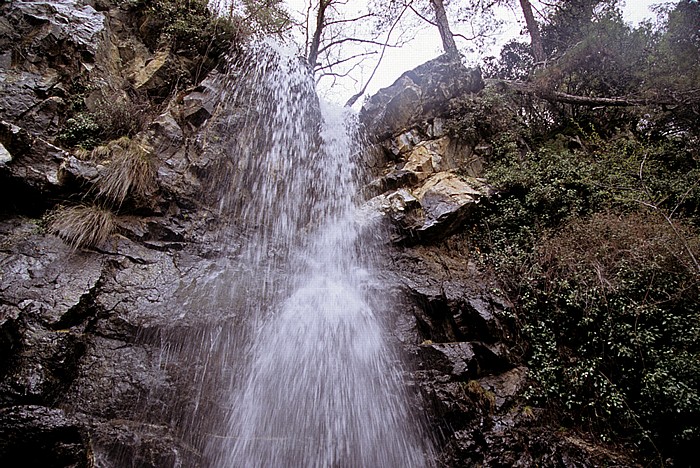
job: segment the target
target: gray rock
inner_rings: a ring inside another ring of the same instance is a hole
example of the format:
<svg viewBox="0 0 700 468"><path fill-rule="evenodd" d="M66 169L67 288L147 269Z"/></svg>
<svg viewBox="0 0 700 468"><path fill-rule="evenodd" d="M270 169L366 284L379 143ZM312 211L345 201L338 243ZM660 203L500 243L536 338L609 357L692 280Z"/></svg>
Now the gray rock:
<svg viewBox="0 0 700 468"><path fill-rule="evenodd" d="M10 162L12 161L12 156L6 148L0 142L0 165L5 165Z"/></svg>
<svg viewBox="0 0 700 468"><path fill-rule="evenodd" d="M427 241L434 241L448 237L462 224L475 204L483 198L493 195L493 189L482 180L471 178L463 178L451 172L434 172L435 166L440 164L439 156L426 150L417 152L420 157L416 157L408 168L401 171L396 171L385 178L385 185L419 181L424 178L423 184L412 190L401 189L381 195L370 201L369 205L379 209L388 215L398 229L400 236L396 238L395 242L413 243Z"/></svg>
<svg viewBox="0 0 700 468"><path fill-rule="evenodd" d="M67 467L82 468L93 466L89 438L85 430L61 410L37 406L13 406L0 409L0 463L4 466L28 466L59 468Z"/></svg>
<svg viewBox="0 0 700 468"><path fill-rule="evenodd" d="M49 327L61 327L78 320L81 313L82 302L88 300L102 275L105 259L93 253L75 251L53 236L45 238L37 233L35 224L27 221L4 231L10 239L20 239L28 231L32 233L18 243L14 243L10 251L0 252L0 261L3 266L3 273L0 279L0 297L3 303L12 305L27 314L33 314Z"/></svg>
<svg viewBox="0 0 700 468"><path fill-rule="evenodd" d="M220 100L219 79L215 72L208 77L192 92L186 95L183 99L183 118L188 122L195 127L199 127L208 119L213 115L214 111Z"/></svg>
<svg viewBox="0 0 700 468"><path fill-rule="evenodd" d="M96 36L104 29L104 16L89 5L82 4L74 0L49 0L34 2L18 2L14 5L27 19L35 24L43 24L39 33L33 38L35 42L39 40L44 48L48 44L59 44L63 41L71 42L95 54L97 46Z"/></svg>
<svg viewBox="0 0 700 468"><path fill-rule="evenodd" d="M0 167L9 178L39 194L53 194L61 190L59 178L59 168L69 156L67 152L43 139L31 136L26 130L3 120L0 124L0 141L12 155L12 160Z"/></svg>
<svg viewBox="0 0 700 468"><path fill-rule="evenodd" d="M418 123L442 116L446 113L452 100L481 90L484 86L479 69L467 69L461 63L453 61L448 56L444 55L403 74L394 84L381 90L371 98L363 107L360 114L361 121L374 141L379 141L407 130Z"/></svg>
<svg viewBox="0 0 700 468"><path fill-rule="evenodd" d="M514 400L525 387L527 383L527 375L528 369L523 366L519 366L501 374L493 375L479 379L479 383L486 389L492 392L495 396L495 406L496 410L502 409L505 405L513 403Z"/></svg>
<svg viewBox="0 0 700 468"><path fill-rule="evenodd" d="M479 372L478 364L474 350L470 343L462 342L455 342L453 343L433 343L421 345L421 353L422 361L431 368L442 372L458 380L463 380L475 377Z"/></svg>

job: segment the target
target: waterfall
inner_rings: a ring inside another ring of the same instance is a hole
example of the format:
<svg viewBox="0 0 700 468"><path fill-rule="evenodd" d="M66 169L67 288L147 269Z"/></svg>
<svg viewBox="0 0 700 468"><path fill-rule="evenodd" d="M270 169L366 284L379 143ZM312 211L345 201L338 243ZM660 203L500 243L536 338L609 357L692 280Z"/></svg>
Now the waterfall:
<svg viewBox="0 0 700 468"><path fill-rule="evenodd" d="M406 387L402 362L384 320L375 311L379 298L372 295L370 285L376 280L371 263L381 253L358 221L357 201L360 178L356 116L351 111L318 102L311 74L302 61L268 43L255 52L227 81L223 109L230 115L225 133L216 136L227 144L226 161L211 184L218 189L220 214L230 220L231 227L221 236L243 236L239 260L246 270L229 287L246 293L246 300L238 302L242 338L228 352L245 361L230 373L229 388L223 389L221 406L226 412L216 437L210 438L205 455L211 467L419 467L431 465L430 446L423 431L423 417L411 409L411 396ZM227 365L234 359L229 356L220 365Z"/></svg>

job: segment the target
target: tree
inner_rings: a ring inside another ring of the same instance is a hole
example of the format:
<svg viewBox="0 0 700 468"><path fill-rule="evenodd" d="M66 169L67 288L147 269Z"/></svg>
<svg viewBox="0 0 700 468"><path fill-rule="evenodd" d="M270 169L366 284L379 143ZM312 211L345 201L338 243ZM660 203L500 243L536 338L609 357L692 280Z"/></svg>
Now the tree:
<svg viewBox="0 0 700 468"><path fill-rule="evenodd" d="M529 0L520 0L521 7L526 23L527 29L531 39L531 47L533 56L537 64L543 63L546 59L544 48L538 25L534 17L531 4Z"/></svg>
<svg viewBox="0 0 700 468"><path fill-rule="evenodd" d="M358 7L347 0L308 0L303 21L299 23L305 38L305 56L318 81L331 79L331 86L340 78L349 78L363 85L354 75L366 65L366 60L371 56L378 56L375 66L375 71L387 47L396 47L402 44L401 38L394 39L391 34L398 19L387 22L378 22L376 13L365 7ZM373 73L372 73L361 88L365 90Z"/></svg>
<svg viewBox="0 0 700 468"><path fill-rule="evenodd" d="M443 45L443 48L446 54L454 58L459 58L459 53L454 39L454 35L451 30L448 20L444 5L442 0L430 0L432 6L435 14L435 22L440 34Z"/></svg>

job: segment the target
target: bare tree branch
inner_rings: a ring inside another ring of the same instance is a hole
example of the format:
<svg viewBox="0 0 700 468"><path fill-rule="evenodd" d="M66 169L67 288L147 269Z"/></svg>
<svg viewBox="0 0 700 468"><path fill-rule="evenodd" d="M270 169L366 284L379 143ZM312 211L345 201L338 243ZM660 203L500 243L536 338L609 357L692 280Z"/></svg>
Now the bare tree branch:
<svg viewBox="0 0 700 468"><path fill-rule="evenodd" d="M368 86L371 81L375 75L380 65L383 58L389 42L392 33L394 29L409 7L410 4L406 4L403 9L394 22L391 27L387 34L385 42L382 48L380 56L370 76L360 91L354 95L345 103L345 107L350 107L365 93Z"/></svg>
<svg viewBox="0 0 700 468"><path fill-rule="evenodd" d="M351 37L347 37L329 42L323 47L319 51L320 54L327 50L342 43L349 42L368 44L381 46L384 47L385 43L372 40L369 40ZM398 47L395 45L389 45L386 47Z"/></svg>
<svg viewBox="0 0 700 468"><path fill-rule="evenodd" d="M377 51L371 51L369 52L365 52L357 54L341 59L339 59L335 62L316 67L314 70L319 71L336 66L340 64L345 63L356 58L377 54Z"/></svg>
<svg viewBox="0 0 700 468"><path fill-rule="evenodd" d="M546 100L575 105L584 106L625 107L652 105L672 105L678 103L669 100L659 99L641 99L627 96L613 97L582 96L556 91L540 89L528 83L514 81L494 79L486 79L486 83L501 85L523 94L532 94Z"/></svg>

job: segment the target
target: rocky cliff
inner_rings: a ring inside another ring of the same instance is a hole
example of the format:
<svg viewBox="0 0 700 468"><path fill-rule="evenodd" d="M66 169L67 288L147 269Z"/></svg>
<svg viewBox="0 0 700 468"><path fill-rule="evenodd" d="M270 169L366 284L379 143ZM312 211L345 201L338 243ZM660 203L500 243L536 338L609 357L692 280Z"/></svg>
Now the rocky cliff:
<svg viewBox="0 0 700 468"><path fill-rule="evenodd" d="M216 56L182 52L156 34L158 15L134 5L57 0L42 2L16 2L0 4L0 185L3 197L0 226L0 461L23 460L24 466L204 466L202 452L222 413L217 404L218 381L236 377L211 369L201 349L236 368L235 356L222 356L221 342L234 337L237 301L245 301L245 294L213 286L226 284L234 273L238 246L234 238L222 243L218 233L231 222L210 188L227 180L226 150L216 138L219 128L235 129L246 109L221 111L224 82ZM460 230L475 206L495 193L482 176L488 142L460 137L449 125L455 102L484 88L479 72L440 58L406 74L367 103L361 115L370 143L364 158L376 178L366 187L366 209L385 220L384 240L391 260L381 271L381 287L391 298L396 336L413 360L412 378L422 394L436 434L440 466L594 466L601 463L625 465L625 459L551 427L542 411L522 405L519 395L529 385L507 301L497 294L497 284L471 261L470 248ZM74 219L101 229L91 237L76 236ZM131 182L125 187L113 181L125 179L124 166ZM240 197L256 196L241 188Z"/></svg>

